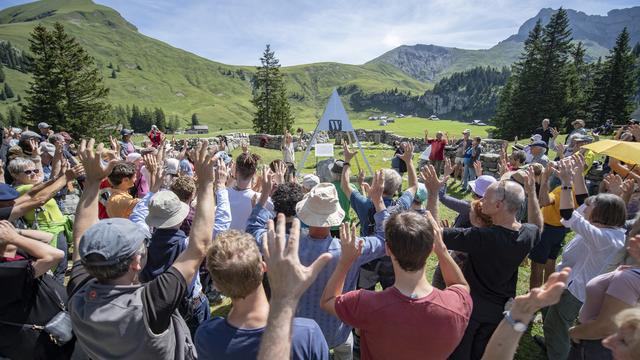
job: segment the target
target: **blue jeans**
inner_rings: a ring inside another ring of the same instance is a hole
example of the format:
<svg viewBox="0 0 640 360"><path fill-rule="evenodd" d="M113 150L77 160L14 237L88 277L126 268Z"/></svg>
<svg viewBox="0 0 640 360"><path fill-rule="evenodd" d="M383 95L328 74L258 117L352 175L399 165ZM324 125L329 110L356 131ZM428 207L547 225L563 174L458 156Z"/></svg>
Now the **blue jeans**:
<svg viewBox="0 0 640 360"><path fill-rule="evenodd" d="M475 169L474 169L472 165L467 165L465 162L463 170L463 179L462 184L463 190L467 190L468 184L468 182L476 179Z"/></svg>
<svg viewBox="0 0 640 360"><path fill-rule="evenodd" d="M188 313L181 312L189 329L191 333L192 339L195 335L196 329L204 322L211 318L209 302L207 297L202 291L199 295L189 300L186 311L184 311Z"/></svg>

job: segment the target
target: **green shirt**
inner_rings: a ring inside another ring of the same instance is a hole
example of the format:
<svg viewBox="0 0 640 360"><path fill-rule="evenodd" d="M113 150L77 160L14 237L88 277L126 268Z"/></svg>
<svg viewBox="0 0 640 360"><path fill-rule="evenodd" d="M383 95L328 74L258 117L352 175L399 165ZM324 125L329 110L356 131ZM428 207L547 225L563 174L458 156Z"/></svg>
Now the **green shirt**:
<svg viewBox="0 0 640 360"><path fill-rule="evenodd" d="M351 219L350 214L350 200L341 188L341 181L335 181L331 183L336 187L338 195L339 203L345 214L343 221L343 223L350 222ZM357 191L356 186L350 183L349 185L352 191ZM340 228L337 226L332 228L332 230L337 230Z"/></svg>

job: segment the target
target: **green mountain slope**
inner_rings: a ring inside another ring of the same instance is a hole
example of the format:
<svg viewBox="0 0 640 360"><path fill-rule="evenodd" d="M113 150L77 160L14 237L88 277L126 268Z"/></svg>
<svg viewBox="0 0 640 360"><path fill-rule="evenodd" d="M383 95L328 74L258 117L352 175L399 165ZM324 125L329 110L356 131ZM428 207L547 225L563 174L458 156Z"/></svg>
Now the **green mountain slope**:
<svg viewBox="0 0 640 360"><path fill-rule="evenodd" d="M47 0L8 8L0 12L0 41L10 41L13 46L21 50L28 50L28 39L33 26L39 23L50 25L57 21L63 23L67 31L76 38L94 58L104 77L106 85L110 88L110 101L115 105L137 104L143 107L161 107L169 114L177 114L188 120L191 113L197 113L202 122L211 126L212 130L223 129L249 129L253 111L250 80L256 68L228 65L208 60L141 34L115 10L105 6L95 4L89 0ZM420 93L429 88L429 84L416 80L389 64L375 64L359 66L334 63L320 63L283 68L292 97L291 101L297 123L301 125L315 122L320 115L333 87L353 84L370 91L394 88ZM23 96L30 76L4 67L8 82L17 94ZM110 78L111 70L106 66L110 63L120 68L115 79ZM4 112L14 101L0 101L0 112Z"/></svg>

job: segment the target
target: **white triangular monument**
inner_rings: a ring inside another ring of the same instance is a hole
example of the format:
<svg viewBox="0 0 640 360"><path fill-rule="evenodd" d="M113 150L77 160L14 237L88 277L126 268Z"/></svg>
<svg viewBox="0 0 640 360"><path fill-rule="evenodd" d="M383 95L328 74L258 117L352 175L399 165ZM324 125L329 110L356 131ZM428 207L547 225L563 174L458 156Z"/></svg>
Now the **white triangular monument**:
<svg viewBox="0 0 640 360"><path fill-rule="evenodd" d="M340 131L350 133L354 138L371 176L373 176L373 172L358 138L346 112L339 96L335 88L334 89L328 102L324 112L315 129L311 139L307 146L304 156L298 166L298 172L302 169L312 148L316 143L316 138L319 131Z"/></svg>

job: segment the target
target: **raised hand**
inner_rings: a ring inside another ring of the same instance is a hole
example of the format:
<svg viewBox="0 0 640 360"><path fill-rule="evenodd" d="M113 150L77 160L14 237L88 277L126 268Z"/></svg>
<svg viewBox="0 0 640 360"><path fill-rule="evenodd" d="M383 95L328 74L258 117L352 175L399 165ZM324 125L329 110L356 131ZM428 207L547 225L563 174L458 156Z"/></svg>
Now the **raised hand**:
<svg viewBox="0 0 640 360"><path fill-rule="evenodd" d="M604 177L603 182L605 183L607 190L608 193L611 193L619 196L621 195L623 191L622 186L623 186L623 182L622 178L618 175L617 174L609 173Z"/></svg>
<svg viewBox="0 0 640 360"><path fill-rule="evenodd" d="M214 179L214 174L213 169L215 164L212 156L208 151L208 140L203 141L198 143L196 147L191 153L191 157L195 170L196 177L198 182L213 183Z"/></svg>
<svg viewBox="0 0 640 360"><path fill-rule="evenodd" d="M428 165L423 167L421 173L425 183L425 186L430 194L437 194L439 190L446 181L446 176L442 182L438 179L436 170L432 165Z"/></svg>
<svg viewBox="0 0 640 360"><path fill-rule="evenodd" d="M553 273L542 287L533 289L528 293L515 298L511 311L512 317L521 321L527 319L531 319L535 312L542 308L558 303L566 285L567 280L571 271L571 268L564 268L562 271Z"/></svg>
<svg viewBox="0 0 640 360"><path fill-rule="evenodd" d="M42 154L42 152L39 146L38 141L34 138L33 138L29 140L29 144L31 149L31 156L34 157L40 157Z"/></svg>
<svg viewBox="0 0 640 360"><path fill-rule="evenodd" d="M300 262L298 254L300 223L298 219L294 219L287 239L285 231L286 218L281 212L277 217L277 225L274 224L273 220L269 220L267 226L268 230L263 239L263 256L267 265L270 285L273 299L286 300L296 303L309 286L313 283L323 268L332 258L331 254L325 253L320 256L308 267L303 266Z"/></svg>
<svg viewBox="0 0 640 360"><path fill-rule="evenodd" d="M582 174L586 167L585 166L585 161L583 156L581 153L577 153L573 155L572 156L573 163L574 169L574 175L576 178L578 180L582 178Z"/></svg>
<svg viewBox="0 0 640 360"><path fill-rule="evenodd" d="M446 156L444 161L445 161L443 174L446 178L447 177L452 175L454 171L454 167L451 162L451 160L447 157Z"/></svg>
<svg viewBox="0 0 640 360"><path fill-rule="evenodd" d="M565 153L565 146L561 143L557 143L556 145L556 149L557 155L561 158L563 158Z"/></svg>
<svg viewBox="0 0 640 360"><path fill-rule="evenodd" d="M438 223L432 215L428 210L425 214L425 217L431 226L433 230L434 237L433 246L434 253L438 256L444 255L447 251L447 248L443 241L442 231L442 227Z"/></svg>
<svg viewBox="0 0 640 360"><path fill-rule="evenodd" d="M227 180L228 176L228 169L226 165L222 159L217 159L217 165L215 169L215 177L216 187L217 189L221 189L225 187L226 185Z"/></svg>
<svg viewBox="0 0 640 360"><path fill-rule="evenodd" d="M262 172L261 181L261 193L271 195L275 186L277 182L274 175L268 167L264 167Z"/></svg>
<svg viewBox="0 0 640 360"><path fill-rule="evenodd" d="M345 264L353 264L361 254L364 245L364 241L356 236L356 228L355 224L350 225L346 223L341 224L339 234L340 232L341 255L339 261Z"/></svg>
<svg viewBox="0 0 640 360"><path fill-rule="evenodd" d="M555 138L559 135L559 131L554 127L550 128L550 131L553 138Z"/></svg>
<svg viewBox="0 0 640 360"><path fill-rule="evenodd" d="M633 193L635 189L635 183L634 179L627 179L623 182L622 187L622 195L621 195L623 199L628 199L625 201L628 201Z"/></svg>
<svg viewBox="0 0 640 360"><path fill-rule="evenodd" d="M500 175L504 175L508 170L508 164L506 158L502 157L501 156L500 162L499 160L498 167L499 173Z"/></svg>
<svg viewBox="0 0 640 360"><path fill-rule="evenodd" d="M385 183L384 174L383 170L378 170L374 175L372 184L368 192L369 197L374 203L377 201L382 201Z"/></svg>
<svg viewBox="0 0 640 360"><path fill-rule="evenodd" d="M532 166L529 166L526 171L523 175L524 184L524 188L528 196L535 196L536 189L535 182L535 175L534 170Z"/></svg>
<svg viewBox="0 0 640 360"><path fill-rule="evenodd" d="M476 176L481 176L483 172L483 169L481 161L477 160L473 163L474 170L476 174Z"/></svg>
<svg viewBox="0 0 640 360"><path fill-rule="evenodd" d="M348 162L350 162L357 153L357 150L350 151L349 145L345 142L343 144L343 152L345 160L343 161Z"/></svg>
<svg viewBox="0 0 640 360"><path fill-rule="evenodd" d="M247 154L249 151L249 146L247 142L246 141L242 141L241 145L242 153Z"/></svg>
<svg viewBox="0 0 640 360"><path fill-rule="evenodd" d="M567 159L559 162L558 167L558 175L563 185L567 186L571 184L575 174L575 172L572 161Z"/></svg>
<svg viewBox="0 0 640 360"><path fill-rule="evenodd" d="M102 165L101 154L104 150L104 146L101 142L94 150L95 143L94 139L87 140L83 139L80 144L78 156L85 170L87 182L100 182L110 174L117 162L115 159L108 162L106 166Z"/></svg>
<svg viewBox="0 0 640 360"><path fill-rule="evenodd" d="M111 150L112 150L116 151L118 147L118 143L117 139L115 139L111 134L109 137L109 141Z"/></svg>
<svg viewBox="0 0 640 360"><path fill-rule="evenodd" d="M402 144L402 146L404 151L402 155L399 156L400 159L404 161L407 165L411 162L413 155L414 148L413 144L409 142L406 142Z"/></svg>
<svg viewBox="0 0 640 360"><path fill-rule="evenodd" d="M275 178L276 184L282 184L286 182L285 176L287 168L286 164L283 162L279 162L275 167Z"/></svg>
<svg viewBox="0 0 640 360"><path fill-rule="evenodd" d="M76 179L81 176L85 175L85 171L83 165L79 164L73 167L68 167L64 173L65 176L67 181L72 181Z"/></svg>
<svg viewBox="0 0 640 360"><path fill-rule="evenodd" d="M360 169L358 173L357 183L362 185L364 182L365 178L365 174L363 169Z"/></svg>

